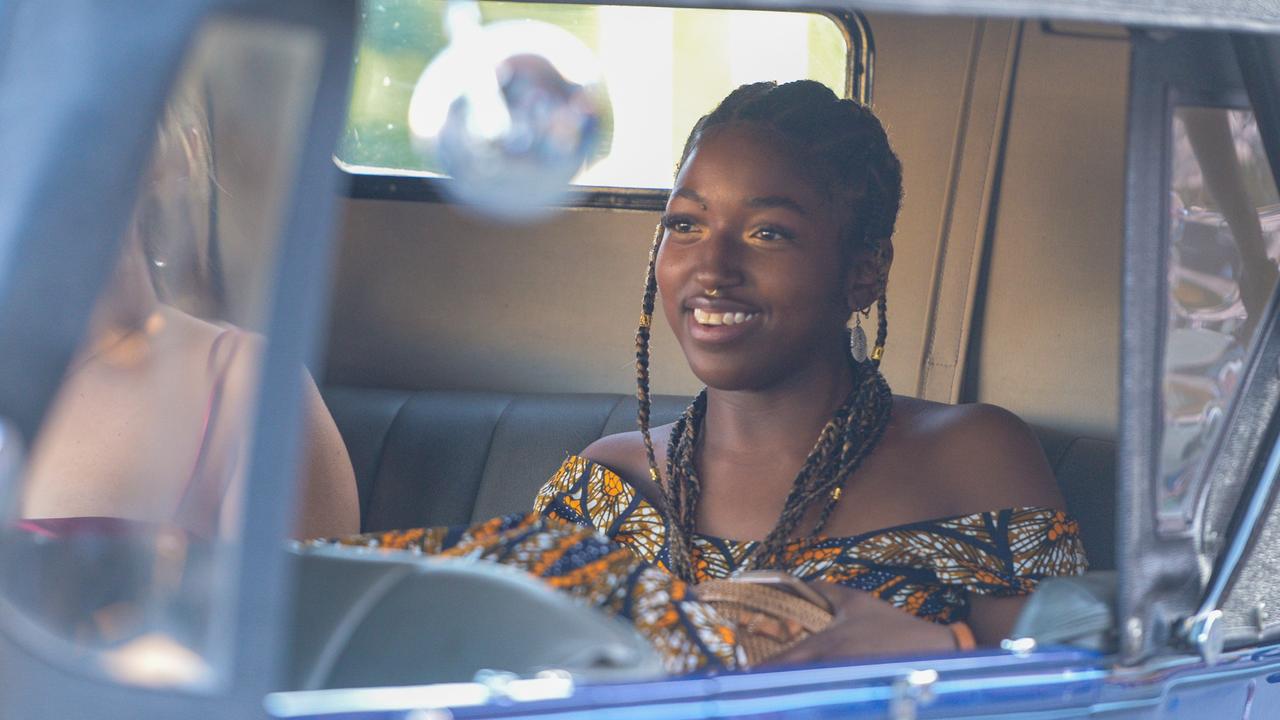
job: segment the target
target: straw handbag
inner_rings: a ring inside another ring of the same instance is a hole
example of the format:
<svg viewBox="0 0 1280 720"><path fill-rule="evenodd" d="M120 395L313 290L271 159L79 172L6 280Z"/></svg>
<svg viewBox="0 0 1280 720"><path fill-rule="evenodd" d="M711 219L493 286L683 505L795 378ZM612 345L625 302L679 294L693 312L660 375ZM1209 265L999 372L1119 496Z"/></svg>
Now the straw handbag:
<svg viewBox="0 0 1280 720"><path fill-rule="evenodd" d="M749 664L754 666L784 651L810 635L825 628L832 621L833 609L828 600L796 577L782 571L751 571L728 578L711 580L692 586L697 598L712 607L724 618L736 626L738 643L744 649Z"/></svg>

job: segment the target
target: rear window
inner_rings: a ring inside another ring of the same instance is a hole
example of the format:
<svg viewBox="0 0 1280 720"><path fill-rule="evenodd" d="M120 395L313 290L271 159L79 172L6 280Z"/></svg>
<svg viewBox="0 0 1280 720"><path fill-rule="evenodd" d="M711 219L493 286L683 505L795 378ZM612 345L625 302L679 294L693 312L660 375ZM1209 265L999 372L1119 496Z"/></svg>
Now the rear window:
<svg viewBox="0 0 1280 720"><path fill-rule="evenodd" d="M573 182L585 186L635 188L669 188L673 169L691 124L734 87L753 81L811 79L824 83L842 96L853 96L853 68L858 65L846 26L821 13L545 4L510 2L467 2L464 9L476 15L485 30L504 23L509 36L562 44L568 61L594 65L605 90L599 146ZM368 0L363 2L350 110L335 160L348 172L364 175L442 177L442 169L430 150L414 140L409 109L422 76L450 45L445 13L457 11L460 4L429 0Z"/></svg>

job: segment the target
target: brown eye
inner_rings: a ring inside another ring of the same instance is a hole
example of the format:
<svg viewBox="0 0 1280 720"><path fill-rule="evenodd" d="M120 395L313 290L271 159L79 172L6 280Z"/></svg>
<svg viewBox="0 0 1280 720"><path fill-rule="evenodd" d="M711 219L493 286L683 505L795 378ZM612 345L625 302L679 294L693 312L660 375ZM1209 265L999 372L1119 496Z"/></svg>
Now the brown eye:
<svg viewBox="0 0 1280 720"><path fill-rule="evenodd" d="M664 228L670 232L680 234L691 233L694 229L695 225L692 220L679 216L664 216L661 221Z"/></svg>
<svg viewBox="0 0 1280 720"><path fill-rule="evenodd" d="M790 241L793 237L792 233L777 227L769 226L765 226L757 230L754 235L761 240L769 243Z"/></svg>

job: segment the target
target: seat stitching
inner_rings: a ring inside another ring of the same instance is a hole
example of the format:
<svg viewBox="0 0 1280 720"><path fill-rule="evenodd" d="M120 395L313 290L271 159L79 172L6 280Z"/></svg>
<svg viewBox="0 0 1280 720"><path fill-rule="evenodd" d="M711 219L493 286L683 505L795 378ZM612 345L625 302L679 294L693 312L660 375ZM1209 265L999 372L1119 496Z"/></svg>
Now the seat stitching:
<svg viewBox="0 0 1280 720"><path fill-rule="evenodd" d="M1112 518L1110 543L1095 538L1093 547L1086 546L1086 552L1094 554L1091 560L1106 559L1108 568L1114 568L1116 557L1118 553L1115 544L1115 539L1118 535L1114 525L1118 522L1118 516ZM1089 438L1081 436L1073 439L1062 453L1059 459L1060 464L1066 460L1076 445ZM1059 466L1055 463L1054 468L1055 476L1058 480L1058 485L1069 505L1071 504L1059 475ZM1097 527L1101 529L1104 524L1100 522ZM1089 489L1093 489L1093 482ZM1081 537L1082 543L1085 538Z"/></svg>
<svg viewBox="0 0 1280 720"><path fill-rule="evenodd" d="M598 439L602 437L605 429L608 425L614 413L617 412L623 402L628 396L622 395L618 395L614 401L613 405L605 415L603 422L600 425L596 434L596 438Z"/></svg>
<svg viewBox="0 0 1280 720"><path fill-rule="evenodd" d="M1061 464L1068 458L1075 445L1079 443L1082 439L1081 437L1074 437L1066 444L1055 459L1052 466L1056 475L1061 468Z"/></svg>
<svg viewBox="0 0 1280 720"><path fill-rule="evenodd" d="M492 457L491 453L496 433L503 423L515 400L515 396L508 396L507 401L492 428L488 443L485 449L484 462L477 483L476 492L472 494L470 505L467 509L466 516L472 518L481 493L484 488L484 482Z"/></svg>
<svg viewBox="0 0 1280 720"><path fill-rule="evenodd" d="M389 438L396 428L411 399L420 393L407 392L401 400L400 404L383 434L375 458L375 463L371 481L374 486L371 490L369 500L369 507L363 508L361 512L361 531L365 533L368 514L375 501L377 487L381 486L381 470L384 463L387 445Z"/></svg>

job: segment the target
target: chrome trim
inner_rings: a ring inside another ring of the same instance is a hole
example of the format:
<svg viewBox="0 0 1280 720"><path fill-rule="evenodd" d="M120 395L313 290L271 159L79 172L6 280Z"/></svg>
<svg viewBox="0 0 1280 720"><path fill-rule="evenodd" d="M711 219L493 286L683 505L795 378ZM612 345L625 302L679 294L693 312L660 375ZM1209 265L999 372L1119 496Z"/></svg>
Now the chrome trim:
<svg viewBox="0 0 1280 720"><path fill-rule="evenodd" d="M1223 606L1248 553L1262 527L1272 503L1280 472L1280 442L1273 441L1258 481L1250 490L1250 495L1242 513L1235 524L1235 531L1228 544L1216 562L1213 575L1195 614L1184 623L1184 641L1204 654L1204 625L1216 616L1220 621ZM1224 645L1225 640L1220 629L1217 634L1218 646Z"/></svg>
<svg viewBox="0 0 1280 720"><path fill-rule="evenodd" d="M858 100L862 104L870 106L873 102L874 65L874 41L868 21L860 11L843 10L814 10L808 11L828 17L837 25L845 39L846 45L846 69L844 97Z"/></svg>
<svg viewBox="0 0 1280 720"><path fill-rule="evenodd" d="M366 688L281 692L268 694L263 701L263 708L272 717L281 718L308 717L322 714L392 712L414 709L436 709L450 707L472 707L486 704L491 698L491 691L480 683L442 683L426 686Z"/></svg>
<svg viewBox="0 0 1280 720"><path fill-rule="evenodd" d="M933 16L1073 21L1128 26L1179 29L1280 33L1280 6L1268 0L1221 0L1172 4L1165 0L982 0L858 0L857 5L861 11ZM790 7L788 0L742 0L739 6L744 9L778 10ZM671 7L713 8L717 3L700 0L667 0ZM613 0L612 5L649 5L645 0ZM563 3L584 3L590 0L554 0ZM516 0L538 2L546 0Z"/></svg>
<svg viewBox="0 0 1280 720"><path fill-rule="evenodd" d="M1191 644L1199 653L1206 667L1218 664L1225 642L1223 622L1223 612L1217 609L1213 609L1188 619L1184 632L1188 637Z"/></svg>

